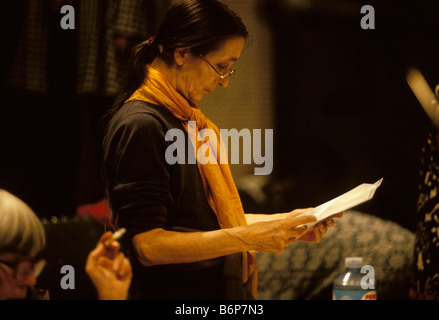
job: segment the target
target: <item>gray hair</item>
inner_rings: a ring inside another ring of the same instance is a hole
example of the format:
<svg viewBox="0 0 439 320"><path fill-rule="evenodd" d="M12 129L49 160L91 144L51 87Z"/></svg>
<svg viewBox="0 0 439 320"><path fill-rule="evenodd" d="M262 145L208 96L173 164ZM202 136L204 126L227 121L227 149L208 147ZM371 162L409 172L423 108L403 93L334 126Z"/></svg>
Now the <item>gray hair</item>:
<svg viewBox="0 0 439 320"><path fill-rule="evenodd" d="M21 254L33 260L38 254L42 252L45 246L46 240L44 228L40 220L31 208L22 200L5 190L0 189L0 252L8 252Z"/></svg>

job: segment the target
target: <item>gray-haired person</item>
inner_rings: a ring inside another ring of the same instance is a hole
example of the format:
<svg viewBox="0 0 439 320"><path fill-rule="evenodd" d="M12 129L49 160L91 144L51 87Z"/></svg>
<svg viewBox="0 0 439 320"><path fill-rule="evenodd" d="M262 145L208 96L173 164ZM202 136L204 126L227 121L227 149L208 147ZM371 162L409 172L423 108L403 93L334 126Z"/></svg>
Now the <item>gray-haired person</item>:
<svg viewBox="0 0 439 320"><path fill-rule="evenodd" d="M44 300L50 298L47 290L36 289L37 278L46 263L41 257L46 244L45 230L40 220L33 210L22 200L5 190L0 189L0 300L19 299ZM102 236L94 250L89 253L85 268L87 273L96 287L99 299L126 299L132 275L131 266L128 260L119 250L119 245L117 241L111 241L111 232L107 232Z"/></svg>

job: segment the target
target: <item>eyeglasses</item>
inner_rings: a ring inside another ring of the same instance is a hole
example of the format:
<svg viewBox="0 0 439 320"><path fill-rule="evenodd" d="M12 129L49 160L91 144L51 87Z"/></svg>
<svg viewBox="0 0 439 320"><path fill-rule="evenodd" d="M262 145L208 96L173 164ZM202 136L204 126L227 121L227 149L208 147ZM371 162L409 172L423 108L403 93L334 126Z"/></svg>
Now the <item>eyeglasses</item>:
<svg viewBox="0 0 439 320"><path fill-rule="evenodd" d="M220 77L220 81L224 80L224 79L228 78L233 75L236 71L235 69L230 69L229 72L225 73L226 74L222 74L204 57L201 53L200 56Z"/></svg>
<svg viewBox="0 0 439 320"><path fill-rule="evenodd" d="M46 265L46 261L42 259L35 262L27 260L20 260L16 262L8 262L0 259L0 263L8 267L13 270L15 279L18 280L22 280L31 275L33 275L36 279L40 275Z"/></svg>

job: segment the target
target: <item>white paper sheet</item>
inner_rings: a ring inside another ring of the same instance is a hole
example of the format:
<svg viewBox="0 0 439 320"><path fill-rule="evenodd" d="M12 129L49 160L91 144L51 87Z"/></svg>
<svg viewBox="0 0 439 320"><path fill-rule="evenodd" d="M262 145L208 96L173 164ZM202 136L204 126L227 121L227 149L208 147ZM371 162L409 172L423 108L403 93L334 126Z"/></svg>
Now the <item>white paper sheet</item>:
<svg viewBox="0 0 439 320"><path fill-rule="evenodd" d="M382 184L383 178L382 178L373 184L364 183L345 193L311 210L305 212L303 215L308 215L312 214L317 217L317 221L313 223L307 225L309 228L333 215L344 211L352 208L356 206L372 199L374 195L377 188Z"/></svg>

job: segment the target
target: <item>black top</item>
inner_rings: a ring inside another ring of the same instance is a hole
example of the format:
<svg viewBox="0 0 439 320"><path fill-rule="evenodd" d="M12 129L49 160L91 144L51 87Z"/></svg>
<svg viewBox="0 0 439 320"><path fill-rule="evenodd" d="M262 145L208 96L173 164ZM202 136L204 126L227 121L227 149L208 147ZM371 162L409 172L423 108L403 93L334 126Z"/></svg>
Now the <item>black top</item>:
<svg viewBox="0 0 439 320"><path fill-rule="evenodd" d="M110 122L104 144L105 170L110 202L119 227L124 227L128 230L124 238L133 269L132 298L161 299L243 299L241 260L241 254L195 263L147 267L142 267L132 253L131 240L134 235L157 228L162 228L166 230L189 231L197 230L206 231L215 230L220 228L215 214L207 202L202 181L197 164L189 164L187 160L188 152L194 152L188 140L188 136L180 121L164 108L141 101L132 101L125 104L117 113ZM185 164L168 164L165 158L166 149L174 142L165 140L166 132L171 129L179 129L184 133L186 150L185 154L186 158Z"/></svg>

